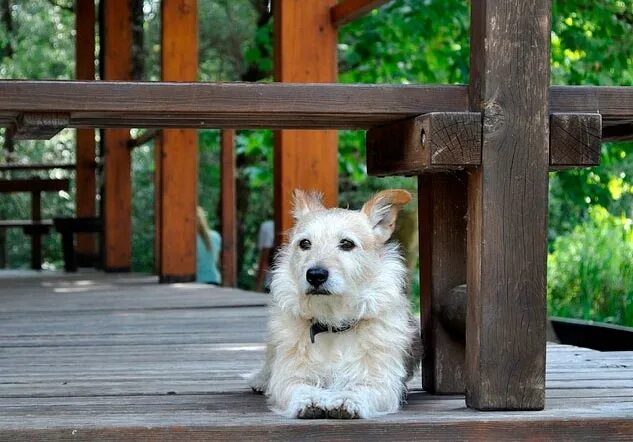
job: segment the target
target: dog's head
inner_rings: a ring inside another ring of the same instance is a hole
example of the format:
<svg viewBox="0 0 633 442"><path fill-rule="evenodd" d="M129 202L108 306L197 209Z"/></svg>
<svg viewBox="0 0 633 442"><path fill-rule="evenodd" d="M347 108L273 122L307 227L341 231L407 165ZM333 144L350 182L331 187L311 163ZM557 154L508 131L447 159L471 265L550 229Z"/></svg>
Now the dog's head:
<svg viewBox="0 0 633 442"><path fill-rule="evenodd" d="M325 209L319 194L295 190L293 215L296 222L283 249L273 278L272 291L281 307L289 308L303 317L319 317L334 321L339 316L362 316L372 289L377 297L383 285L391 285L396 292L401 290L403 275L403 267L396 249L386 244L394 230L399 209L411 199L410 193L404 190L388 190L380 192L366 202L360 211L340 209Z"/></svg>

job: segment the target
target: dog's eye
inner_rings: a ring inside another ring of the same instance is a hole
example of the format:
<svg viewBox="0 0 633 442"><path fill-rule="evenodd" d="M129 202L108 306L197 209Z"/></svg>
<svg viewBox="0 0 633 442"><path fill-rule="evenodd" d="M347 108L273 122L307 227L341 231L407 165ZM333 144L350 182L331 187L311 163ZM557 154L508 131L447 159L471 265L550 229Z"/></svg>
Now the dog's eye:
<svg viewBox="0 0 633 442"><path fill-rule="evenodd" d="M339 244L339 248L344 251L350 251L356 247L355 243L352 241L348 239L342 239Z"/></svg>
<svg viewBox="0 0 633 442"><path fill-rule="evenodd" d="M311 247L311 243L309 240L305 239L304 239L299 242L299 246L301 250L309 250Z"/></svg>

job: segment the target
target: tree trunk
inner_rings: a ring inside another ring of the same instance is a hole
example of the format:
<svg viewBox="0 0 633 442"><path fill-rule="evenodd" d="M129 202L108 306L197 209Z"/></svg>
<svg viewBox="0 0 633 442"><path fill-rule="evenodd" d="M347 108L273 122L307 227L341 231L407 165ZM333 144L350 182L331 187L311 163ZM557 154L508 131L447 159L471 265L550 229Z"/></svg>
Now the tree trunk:
<svg viewBox="0 0 633 442"><path fill-rule="evenodd" d="M132 80L142 80L145 73L145 62L144 33L144 25L143 0L131 0L131 11L132 33Z"/></svg>
<svg viewBox="0 0 633 442"><path fill-rule="evenodd" d="M11 58L13 55L13 48L11 42L13 30L13 26L11 10L11 0L0 0L0 18L9 38L6 45L0 49L2 58L3 57Z"/></svg>

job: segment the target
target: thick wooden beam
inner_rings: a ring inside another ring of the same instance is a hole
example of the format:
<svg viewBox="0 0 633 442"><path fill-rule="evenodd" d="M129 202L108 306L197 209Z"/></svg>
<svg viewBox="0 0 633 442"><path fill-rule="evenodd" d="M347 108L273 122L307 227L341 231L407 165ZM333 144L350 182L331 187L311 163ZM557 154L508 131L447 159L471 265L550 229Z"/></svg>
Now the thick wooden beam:
<svg viewBox="0 0 633 442"><path fill-rule="evenodd" d="M237 236L237 212L236 167L235 144L235 130L226 129L221 131L221 226L222 248L221 260L222 270L222 285L228 287L236 287L238 278L237 257L237 247L238 243Z"/></svg>
<svg viewBox="0 0 633 442"><path fill-rule="evenodd" d="M70 122L70 117L68 113L50 112L34 112L32 113L25 113L18 116L15 127L13 130L13 138L16 140L39 139L50 139L63 129L69 126Z"/></svg>
<svg viewBox="0 0 633 442"><path fill-rule="evenodd" d="M330 8L335 5L336 0L279 0L274 2L275 50L275 80L279 82L315 83L326 82L335 82L337 77L337 34L330 17ZM297 131L287 130L275 133L274 171L275 229L279 241L282 232L287 231L293 223L290 213L291 193L296 188L317 190L323 194L325 203L331 207L337 204L338 184L337 131Z"/></svg>
<svg viewBox="0 0 633 442"><path fill-rule="evenodd" d="M158 147L161 153L157 158L161 164L157 169L160 173L160 187L157 191L160 211L157 215L160 219L156 233L160 238L160 244L158 273L160 282L184 282L196 280L196 216L197 194L198 142L197 130L191 129L165 129L162 134L162 140ZM198 73L198 43L197 0L163 0L161 12L162 21L161 36L161 76L164 81L196 81Z"/></svg>
<svg viewBox="0 0 633 442"><path fill-rule="evenodd" d="M377 127L369 130L366 137L367 153L367 167L369 175L417 174L424 172L457 169L480 164L481 158L481 114L477 112L466 112L462 113L431 113L385 126Z"/></svg>
<svg viewBox="0 0 633 442"><path fill-rule="evenodd" d="M350 22L360 17L390 1L391 0L341 0L340 2L331 8L331 19L334 26L338 27Z"/></svg>
<svg viewBox="0 0 633 442"><path fill-rule="evenodd" d="M104 133L104 181L103 202L104 234L104 270L109 271L130 271L131 261L131 158L127 144L129 137L129 129L106 129ZM128 0L106 0L103 6L104 33L102 47L104 51L104 80L129 80L131 76L131 37L130 6ZM98 100L98 97L91 97L89 101Z"/></svg>
<svg viewBox="0 0 633 442"><path fill-rule="evenodd" d="M267 128L271 129L302 128L367 129L432 112L469 112L467 87L439 85L399 85L240 83L106 82L0 80L0 126L12 126L20 112L58 112L70 114L69 127L114 127ZM551 112L601 113L604 141L633 139L633 87L561 86L551 86Z"/></svg>
<svg viewBox="0 0 633 442"><path fill-rule="evenodd" d="M367 133L366 144L368 174L380 176L397 175L411 175L448 170L457 170L481 165L481 113L432 113L418 117L371 129ZM591 167L599 164L601 140L601 115L596 113L553 113L550 118L550 149L549 170L556 170L578 167Z"/></svg>
<svg viewBox="0 0 633 442"><path fill-rule="evenodd" d="M561 113L555 113L550 116L550 168L560 169L578 167L587 167L599 165L600 159L602 126L600 114L595 113L587 114Z"/></svg>
<svg viewBox="0 0 633 442"><path fill-rule="evenodd" d="M96 195L95 152L96 148L95 133L94 129L77 129L76 134L76 216L81 217L94 217L96 213ZM76 34L75 43L76 79L81 80L95 80L95 20L96 14L94 1L75 1L75 24ZM97 239L95 234L82 233L77 236L76 250L79 255L94 256L97 250Z"/></svg>
<svg viewBox="0 0 633 442"><path fill-rule="evenodd" d="M422 374L423 388L427 391L438 394L449 394L464 393L464 347L463 336L456 335L441 322L440 305L452 288L466 281L466 198L467 176L465 172L455 172L451 174L442 173L425 175L418 177L419 229L420 253L420 303L422 311L422 341L424 348L422 364Z"/></svg>
<svg viewBox="0 0 633 442"><path fill-rule="evenodd" d="M468 299L466 330L466 402L469 407L485 410L539 410L544 407L545 395L546 264L549 144L549 61L551 0L520 1L473 0L471 20L471 61L470 110L483 112L482 165L470 173L468 185L468 267L467 271Z"/></svg>

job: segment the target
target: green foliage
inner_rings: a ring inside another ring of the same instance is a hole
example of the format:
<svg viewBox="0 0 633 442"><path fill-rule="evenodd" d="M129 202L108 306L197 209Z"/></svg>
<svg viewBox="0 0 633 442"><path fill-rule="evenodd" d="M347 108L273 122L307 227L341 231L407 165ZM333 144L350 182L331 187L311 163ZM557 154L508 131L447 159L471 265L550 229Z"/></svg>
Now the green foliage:
<svg viewBox="0 0 633 442"><path fill-rule="evenodd" d="M568 1L558 0L553 2L552 41L551 48L552 56L552 84L560 84L629 85L633 85L633 3L629 0L582 0Z"/></svg>
<svg viewBox="0 0 633 442"><path fill-rule="evenodd" d="M603 207L596 205L589 209L589 219L583 223L574 227L571 232L555 240L548 261L548 297L550 314L617 323L633 326L633 220L623 216L613 216Z"/></svg>
<svg viewBox="0 0 633 442"><path fill-rule="evenodd" d="M340 82L375 83L467 83L468 75L469 34L469 10L468 3L460 0L427 0L423 1L407 0L395 0L344 27L339 35Z"/></svg>
<svg viewBox="0 0 633 442"><path fill-rule="evenodd" d="M562 1L553 1L552 40L552 84L633 85L633 2L617 0L594 1L590 0ZM602 146L600 166L589 169L577 169L551 174L550 189L550 203L549 236L550 240L568 232L578 223L587 220L590 207L596 203L616 215L625 214L633 208L633 197L631 190L633 183L633 143L607 143Z"/></svg>
<svg viewBox="0 0 633 442"><path fill-rule="evenodd" d="M57 79L71 79L74 75L74 16L70 11L58 7L54 7L47 0L12 1L12 10L13 32L9 33L4 24L0 24L0 49L10 43L13 50L9 60L3 59L0 63L0 78Z"/></svg>

